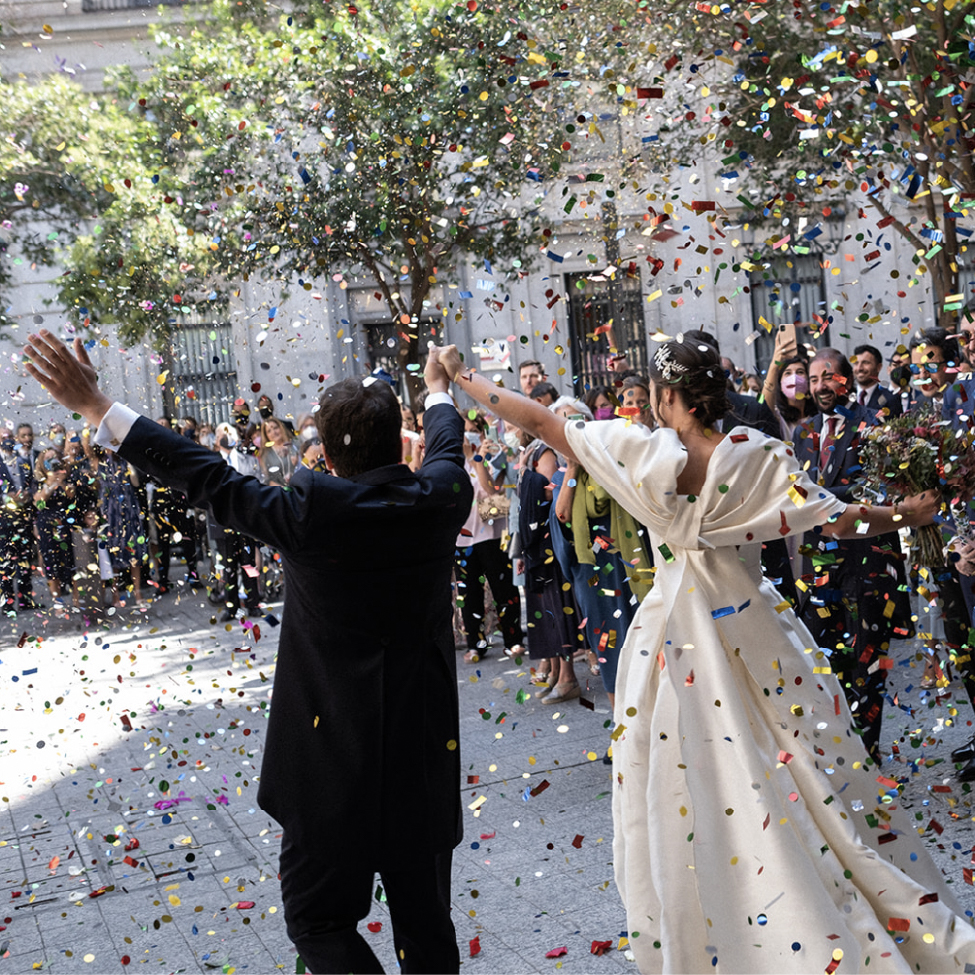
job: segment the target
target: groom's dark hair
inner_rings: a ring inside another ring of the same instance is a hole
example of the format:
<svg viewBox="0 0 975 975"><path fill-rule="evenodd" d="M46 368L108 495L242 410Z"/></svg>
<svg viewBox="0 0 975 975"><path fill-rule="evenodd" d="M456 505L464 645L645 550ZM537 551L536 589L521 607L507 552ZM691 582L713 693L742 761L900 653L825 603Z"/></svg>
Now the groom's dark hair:
<svg viewBox="0 0 975 975"><path fill-rule="evenodd" d="M351 477L376 468L399 463L402 455L401 434L402 420L399 401L389 385L366 376L366 379L345 379L331 386L322 394L315 420L325 453L333 465L337 476Z"/></svg>

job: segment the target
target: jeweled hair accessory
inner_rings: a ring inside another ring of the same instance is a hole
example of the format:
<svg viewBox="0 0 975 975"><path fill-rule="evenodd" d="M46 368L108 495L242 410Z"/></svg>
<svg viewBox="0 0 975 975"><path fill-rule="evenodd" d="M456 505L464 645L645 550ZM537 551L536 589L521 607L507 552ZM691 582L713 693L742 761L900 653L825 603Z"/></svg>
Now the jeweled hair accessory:
<svg viewBox="0 0 975 975"><path fill-rule="evenodd" d="M666 381L672 383L677 381L689 370L687 366L675 360L672 355L672 351L669 346L663 345L658 348L653 357L654 365Z"/></svg>

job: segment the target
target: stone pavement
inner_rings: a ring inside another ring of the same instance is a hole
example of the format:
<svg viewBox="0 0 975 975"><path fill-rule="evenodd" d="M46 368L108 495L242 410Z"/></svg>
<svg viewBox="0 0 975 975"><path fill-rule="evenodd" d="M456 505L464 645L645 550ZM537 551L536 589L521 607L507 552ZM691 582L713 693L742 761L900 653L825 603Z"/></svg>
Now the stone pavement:
<svg viewBox="0 0 975 975"><path fill-rule="evenodd" d="M280 830L256 805L256 787L277 642L279 603L254 627L218 623L202 595L169 593L144 612L123 612L86 631L75 616L64 621L42 612L0 622L0 972L294 972L297 957L285 933L277 873ZM609 739L610 711L598 678L590 679L582 702L550 707L532 698L526 666L491 656L472 668L458 658L465 837L454 858L453 901L464 972L636 972L625 951L625 917L612 880L611 770L600 761ZM887 713L883 743L900 751L883 765L885 775L909 779L903 797L929 838L933 853L968 910L975 910L975 888L965 885L975 839L972 789L953 783L946 755L971 733L971 709L917 689L916 644L896 644L892 688L898 697ZM378 888L366 934L388 972L396 970L387 913ZM352 834L347 841L366 847L371 838ZM593 942L609 942L608 951L594 955Z"/></svg>

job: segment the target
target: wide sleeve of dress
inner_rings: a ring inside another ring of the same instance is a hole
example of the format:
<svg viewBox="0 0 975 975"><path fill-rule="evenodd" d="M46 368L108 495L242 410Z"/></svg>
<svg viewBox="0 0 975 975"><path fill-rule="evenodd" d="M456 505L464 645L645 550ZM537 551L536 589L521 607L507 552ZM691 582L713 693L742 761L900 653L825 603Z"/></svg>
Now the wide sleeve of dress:
<svg viewBox="0 0 975 975"><path fill-rule="evenodd" d="M674 431L665 428L651 431L639 424L614 420L592 422L576 421L567 423L565 431L570 448L591 477L640 522L658 534L665 535L677 504L676 482L687 461L686 450Z"/></svg>
<svg viewBox="0 0 975 975"><path fill-rule="evenodd" d="M709 466L700 534L707 544L717 547L765 541L814 530L845 511L846 505L826 489L814 483L804 471L790 446L746 427L735 427L713 454Z"/></svg>

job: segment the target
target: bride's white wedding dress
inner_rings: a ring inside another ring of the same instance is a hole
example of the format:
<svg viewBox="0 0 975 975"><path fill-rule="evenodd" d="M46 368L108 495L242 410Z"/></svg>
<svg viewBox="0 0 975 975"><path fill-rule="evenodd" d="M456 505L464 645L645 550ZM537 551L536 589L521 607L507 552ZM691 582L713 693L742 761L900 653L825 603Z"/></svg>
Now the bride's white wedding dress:
<svg viewBox="0 0 975 975"><path fill-rule="evenodd" d="M616 879L627 910L630 943L643 973L862 972L975 972L975 933L914 831L919 824L901 810L895 783L868 760L829 661L772 585L760 576L760 541L813 529L845 507L800 471L790 448L745 427L734 428L714 450L700 496L677 495L675 482L688 456L675 432L616 421L567 424L569 446L592 477L648 528L656 569L654 588L644 600L626 637L617 680L613 763Z"/></svg>

